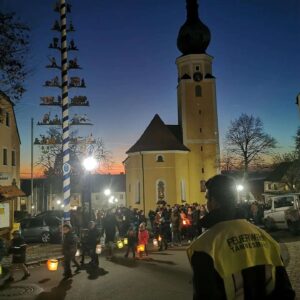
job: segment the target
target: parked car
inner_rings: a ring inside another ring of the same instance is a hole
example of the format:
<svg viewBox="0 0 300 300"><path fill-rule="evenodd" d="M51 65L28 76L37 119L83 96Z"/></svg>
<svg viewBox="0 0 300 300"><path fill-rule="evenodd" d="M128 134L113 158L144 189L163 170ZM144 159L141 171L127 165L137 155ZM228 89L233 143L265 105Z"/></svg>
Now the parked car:
<svg viewBox="0 0 300 300"><path fill-rule="evenodd" d="M53 216L61 219L61 217L62 219L64 214L63 210L48 210L43 212L42 212L37 215L36 217L45 216Z"/></svg>
<svg viewBox="0 0 300 300"><path fill-rule="evenodd" d="M27 242L38 242L47 243L51 241L55 241L60 239L61 235L61 219L54 216L38 216L31 218L21 220L21 229L22 235Z"/></svg>
<svg viewBox="0 0 300 300"><path fill-rule="evenodd" d="M295 231L294 228L297 221L294 217L295 217L295 213L299 214L299 209L300 205L299 200L299 194L284 194L286 195L273 196L269 196L266 200L266 207L264 213L264 224L267 230L282 229L290 229L291 231ZM299 223L299 217L298 220Z"/></svg>

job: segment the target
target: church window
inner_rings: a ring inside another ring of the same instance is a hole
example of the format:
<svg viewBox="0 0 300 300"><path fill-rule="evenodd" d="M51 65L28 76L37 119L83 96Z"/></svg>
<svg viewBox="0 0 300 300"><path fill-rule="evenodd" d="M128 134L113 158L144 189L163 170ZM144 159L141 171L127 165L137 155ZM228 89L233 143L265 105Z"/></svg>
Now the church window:
<svg viewBox="0 0 300 300"><path fill-rule="evenodd" d="M200 131L201 134L202 132L202 128L201 127L199 131Z"/></svg>
<svg viewBox="0 0 300 300"><path fill-rule="evenodd" d="M141 190L140 181L137 181L136 183L135 198L135 202L136 204L140 204L141 192Z"/></svg>
<svg viewBox="0 0 300 300"><path fill-rule="evenodd" d="M201 146L201 151L203 151L203 146Z"/></svg>
<svg viewBox="0 0 300 300"><path fill-rule="evenodd" d="M181 202L186 202L186 188L185 181L182 179L180 183L181 191Z"/></svg>
<svg viewBox="0 0 300 300"><path fill-rule="evenodd" d="M157 155L156 160L156 162L164 162L164 157L161 155Z"/></svg>
<svg viewBox="0 0 300 300"><path fill-rule="evenodd" d="M204 173L204 168L202 168L202 173Z"/></svg>
<svg viewBox="0 0 300 300"><path fill-rule="evenodd" d="M202 114L202 110L200 110L198 112L200 116Z"/></svg>
<svg viewBox="0 0 300 300"><path fill-rule="evenodd" d="M156 188L157 192L157 201L164 200L165 200L165 182L161 180L159 180L158 179Z"/></svg>
<svg viewBox="0 0 300 300"><path fill-rule="evenodd" d="M198 66L196 66L196 71L199 71L200 67Z"/></svg>
<svg viewBox="0 0 300 300"><path fill-rule="evenodd" d="M200 183L200 191L202 192L206 192L206 189L205 182L206 184L205 180L201 180Z"/></svg>
<svg viewBox="0 0 300 300"><path fill-rule="evenodd" d="M200 85L197 85L195 88L195 96L197 97L201 97L202 95L202 90Z"/></svg>

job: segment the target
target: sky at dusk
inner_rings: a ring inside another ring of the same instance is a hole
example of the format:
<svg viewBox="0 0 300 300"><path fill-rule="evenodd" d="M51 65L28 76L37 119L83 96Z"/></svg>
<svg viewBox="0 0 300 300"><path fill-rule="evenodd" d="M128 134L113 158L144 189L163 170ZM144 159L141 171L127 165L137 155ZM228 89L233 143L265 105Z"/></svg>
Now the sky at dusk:
<svg viewBox="0 0 300 300"><path fill-rule="evenodd" d="M74 39L80 51L76 55L82 70L68 74L84 77L87 88L80 90L80 94L86 95L91 103L89 108L73 108L70 112L87 113L94 125L91 129L80 130L80 135L90 132L95 136L102 137L108 149L112 151L115 162L111 172L123 171L122 162L126 157L125 153L138 139L157 112L166 124L177 124L177 100L176 91L177 79L176 58L181 55L176 46L177 35L180 27L186 20L185 0L72 0L71 18L76 31L67 38ZM278 151L287 151L292 149L294 136L299 125L299 113L295 104L295 99L300 90L300 0L200 0L199 8L200 19L210 28L212 37L207 53L214 57L213 74L216 78L220 138L221 145L230 122L244 112L261 118L267 132L278 140ZM49 109L43 106L39 106L40 96L58 95L59 89L46 89L42 85L57 74L55 70L46 69L45 65L49 62L47 58L58 54L47 48L56 33L50 29L59 15L52 10L53 0L1 0L0 7L1 11L15 11L23 22L27 22L31 26L30 49L27 67L32 71L26 82L27 92L16 107L16 113L22 142L21 151L21 175L25 176L29 172L30 152L30 118L34 118L36 124ZM35 126L35 137L46 129ZM52 108L52 114L59 113L59 108ZM70 53L69 58L75 57Z"/></svg>

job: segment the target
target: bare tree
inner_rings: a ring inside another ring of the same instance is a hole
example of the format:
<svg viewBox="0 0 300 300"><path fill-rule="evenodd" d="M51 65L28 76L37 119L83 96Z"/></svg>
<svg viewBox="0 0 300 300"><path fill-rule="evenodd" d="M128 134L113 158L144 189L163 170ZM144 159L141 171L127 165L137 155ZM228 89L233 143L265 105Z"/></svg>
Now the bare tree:
<svg viewBox="0 0 300 300"><path fill-rule="evenodd" d="M26 55L28 51L29 37L28 35L29 27L17 20L14 13L6 13L0 12L0 89L8 95L12 101L17 102L25 91L24 82L27 73L25 66Z"/></svg>
<svg viewBox="0 0 300 300"><path fill-rule="evenodd" d="M71 175L80 175L84 171L81 163L84 157L92 153L93 155L101 164L105 169L109 169L112 163L112 156L110 151L106 149L104 142L101 138L94 138L91 144L86 143L85 139L78 142L70 143L70 155ZM46 176L62 176L63 154L62 148L61 144L53 144L45 145L41 145L40 148L41 152L36 164L42 167L43 171ZM52 139L57 141L61 141L61 132L54 128L50 128L46 134ZM70 136L70 140L79 140L74 138L77 134L76 132L72 132ZM43 137L41 135L41 140Z"/></svg>
<svg viewBox="0 0 300 300"><path fill-rule="evenodd" d="M277 143L275 139L269 135L264 132L263 125L262 121L258 117L256 118L251 115L242 114L239 118L231 122L230 126L226 135L226 148L233 154L242 162L244 173L244 178L247 178L249 168L250 164L258 159L262 159L262 156L270 153L271 149L275 148Z"/></svg>

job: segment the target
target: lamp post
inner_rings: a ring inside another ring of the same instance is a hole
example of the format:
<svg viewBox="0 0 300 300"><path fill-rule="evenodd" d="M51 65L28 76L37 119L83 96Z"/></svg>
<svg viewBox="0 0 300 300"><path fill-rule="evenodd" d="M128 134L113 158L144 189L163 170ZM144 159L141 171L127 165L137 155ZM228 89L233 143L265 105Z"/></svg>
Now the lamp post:
<svg viewBox="0 0 300 300"><path fill-rule="evenodd" d="M83 162L83 166L86 171L88 172L87 177L88 175L87 189L86 198L87 196L86 202L88 203L89 209L89 217L91 221L92 212L91 189L91 173L97 168L98 164L97 160L94 157L90 156L86 158L85 158Z"/></svg>
<svg viewBox="0 0 300 300"><path fill-rule="evenodd" d="M244 186L240 184L239 183L236 187L238 196L238 203L240 203L240 192L244 190Z"/></svg>

